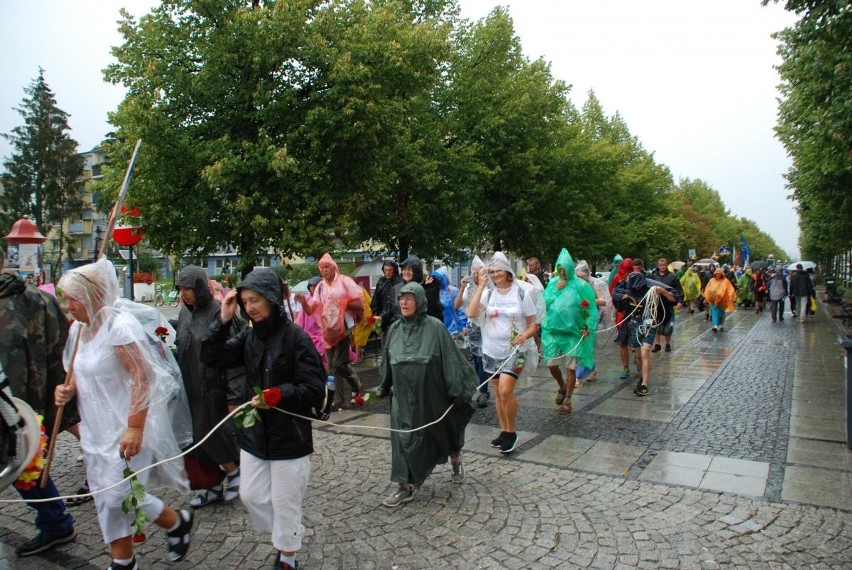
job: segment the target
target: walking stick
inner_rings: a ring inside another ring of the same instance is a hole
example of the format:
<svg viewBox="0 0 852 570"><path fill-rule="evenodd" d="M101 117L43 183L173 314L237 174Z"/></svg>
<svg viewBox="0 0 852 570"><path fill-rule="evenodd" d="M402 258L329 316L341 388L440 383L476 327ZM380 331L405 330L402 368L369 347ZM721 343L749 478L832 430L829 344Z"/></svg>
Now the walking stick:
<svg viewBox="0 0 852 570"><path fill-rule="evenodd" d="M111 237L117 221L119 213L127 194L138 154L143 140L138 139L131 157L120 191L110 215L107 228L97 256L96 261L103 256L108 242ZM64 409L64 405L59 405L57 409L51 436L49 441L46 459L40 482L40 488L45 488L48 479ZM69 367L63 385L68 385L72 382L74 365L82 330L82 325L78 330L74 343L70 359Z"/></svg>

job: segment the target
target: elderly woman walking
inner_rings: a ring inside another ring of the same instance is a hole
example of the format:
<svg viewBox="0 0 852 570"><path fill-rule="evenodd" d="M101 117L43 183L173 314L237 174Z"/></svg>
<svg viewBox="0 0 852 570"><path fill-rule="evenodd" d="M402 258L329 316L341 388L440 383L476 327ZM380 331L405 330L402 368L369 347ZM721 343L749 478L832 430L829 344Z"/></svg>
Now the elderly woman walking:
<svg viewBox="0 0 852 570"><path fill-rule="evenodd" d="M439 419L452 404L453 408L442 421L425 429L408 433L392 432L392 481L398 483L398 488L382 501L385 506L395 507L413 499L415 491L431 473L437 464L446 462L449 455L452 466L452 482L463 483L465 475L461 454L466 426L473 414L471 399L477 387L477 374L456 346L449 333L440 321L427 315L427 303L424 289L420 284L411 282L402 286L399 298L401 317L388 331L388 338L384 347L381 370L382 382L376 394L382 397L391 395L391 427L398 430L411 430Z"/></svg>
<svg viewBox="0 0 852 570"><path fill-rule="evenodd" d="M179 369L164 344L145 331L139 321L127 311L118 308L118 286L114 266L103 258L98 262L66 272L59 281L59 289L75 322L70 331L65 360L66 370L70 365L73 354L73 382L55 388L56 405L64 405L76 394L81 419L80 438L89 484L95 498L98 520L104 540L109 544L112 558L111 570L135 570L137 566L132 544L134 511L124 512L122 503L130 492L130 482L105 490L123 479L126 466L137 472L157 461L180 455L180 449L172 422L170 404L182 391ZM189 510L176 511L152 494L146 492L136 508L168 532L168 559L175 562L184 558L189 549L192 514ZM147 488L166 486L184 493L190 490L181 461L171 461L137 474L138 479ZM188 409L183 412L188 425ZM74 344L79 335L79 341L75 353Z"/></svg>

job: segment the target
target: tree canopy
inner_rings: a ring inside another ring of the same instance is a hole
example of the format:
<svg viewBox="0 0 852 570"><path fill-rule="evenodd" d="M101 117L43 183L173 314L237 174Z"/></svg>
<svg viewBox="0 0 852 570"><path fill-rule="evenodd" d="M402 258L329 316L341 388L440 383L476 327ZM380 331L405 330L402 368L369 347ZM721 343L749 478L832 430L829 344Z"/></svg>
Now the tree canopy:
<svg viewBox="0 0 852 570"><path fill-rule="evenodd" d="M93 189L106 195L114 194L136 138L145 141L130 193L143 212L151 244L170 254L202 255L231 244L243 254L243 271L252 268L256 256L271 248L283 254L314 255L372 240L402 258L412 251L428 258L454 259L461 250L500 249L553 261L562 247L591 260L608 259L616 250L633 255L682 257L705 236L736 238L731 228L700 235L687 213L713 229L732 219L727 210L708 212L704 203L673 183L669 170L645 150L618 114L608 118L592 92L581 111L568 100L569 86L553 78L548 63L526 58L507 11L499 7L477 23L460 19L455 0L420 2L400 0L293 0L287 1L171 0L136 21L125 12L119 26L125 42L113 50L117 61L104 71L108 80L128 87L127 97L110 117L117 130L106 144L114 166ZM722 244L706 238L707 255Z"/></svg>
<svg viewBox="0 0 852 570"><path fill-rule="evenodd" d="M839 251L849 249L852 244L852 163L852 6L848 1L828 0L787 0L785 8L802 16L796 24L775 35L780 41L779 53L784 60L778 68L782 79L779 117L776 132L792 159L793 164L786 176L800 215L801 247L806 258L825 259Z"/></svg>

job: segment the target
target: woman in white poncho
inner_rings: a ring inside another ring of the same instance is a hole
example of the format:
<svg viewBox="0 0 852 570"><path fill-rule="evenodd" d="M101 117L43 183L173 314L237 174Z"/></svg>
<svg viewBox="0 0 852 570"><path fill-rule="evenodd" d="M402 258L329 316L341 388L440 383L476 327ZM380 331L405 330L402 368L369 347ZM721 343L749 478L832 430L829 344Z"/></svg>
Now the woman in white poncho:
<svg viewBox="0 0 852 570"><path fill-rule="evenodd" d="M76 393L81 420L81 442L90 488L95 493L124 479L123 470L129 466L146 488L167 486L182 492L189 490L182 460L172 461L147 471L139 471L155 462L179 455L180 451L172 424L176 401L185 403L180 376L173 359L163 343L146 331L129 310L121 309L114 266L104 259L65 273L59 283L59 289L75 322L71 328L65 356L66 369L73 364L72 383L56 387L56 405L65 405ZM109 568L114 570L137 569L132 543L134 510L124 513L121 504L131 491L129 481L94 496L98 519L105 542L109 544L113 561ZM137 505L149 519L168 531L168 558L173 561L181 560L188 550L192 516L188 510L177 512L147 491ZM79 335L76 354L73 347ZM189 416L184 409L177 414Z"/></svg>

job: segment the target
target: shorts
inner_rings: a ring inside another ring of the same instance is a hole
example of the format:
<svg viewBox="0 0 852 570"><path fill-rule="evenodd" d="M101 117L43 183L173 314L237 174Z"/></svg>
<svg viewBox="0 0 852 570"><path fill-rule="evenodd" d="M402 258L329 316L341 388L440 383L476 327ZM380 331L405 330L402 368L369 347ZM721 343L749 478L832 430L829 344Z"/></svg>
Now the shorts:
<svg viewBox="0 0 852 570"><path fill-rule="evenodd" d="M576 370L578 366L578 361L577 357L572 356L568 355L561 355L547 360L547 365L548 367L552 366L562 368L573 370Z"/></svg>
<svg viewBox="0 0 852 570"><path fill-rule="evenodd" d="M525 352L517 352L507 359L495 359L483 353L482 357L483 361L483 368L488 375L493 375L495 380L501 374L507 374L517 379L522 372L526 359Z"/></svg>
<svg viewBox="0 0 852 570"><path fill-rule="evenodd" d="M644 335L645 327L638 323L631 321L630 324L630 332L631 346L634 348L639 348L644 344L649 345L653 345L657 332L658 327L654 326L649 327Z"/></svg>
<svg viewBox="0 0 852 570"><path fill-rule="evenodd" d="M629 338L629 323L624 323L617 328L617 333L615 341L619 346L628 346Z"/></svg>

